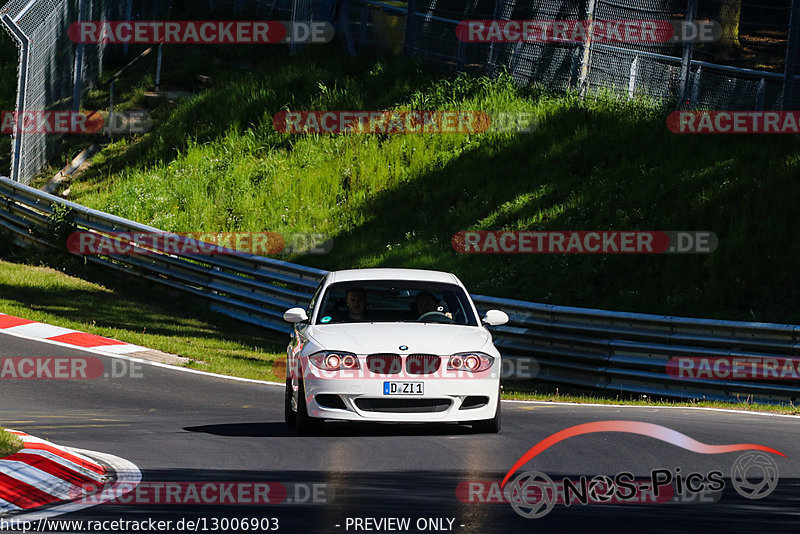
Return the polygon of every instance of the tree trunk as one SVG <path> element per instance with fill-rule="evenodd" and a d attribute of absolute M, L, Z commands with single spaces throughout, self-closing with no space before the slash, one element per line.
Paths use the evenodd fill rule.
<path fill-rule="evenodd" d="M 716 18 L 723 28 L 722 36 L 717 48 L 718 51 L 717 56 L 722 58 L 734 55 L 741 49 L 741 45 L 739 35 L 740 22 L 742 7 L 742 0 L 720 0 Z"/>

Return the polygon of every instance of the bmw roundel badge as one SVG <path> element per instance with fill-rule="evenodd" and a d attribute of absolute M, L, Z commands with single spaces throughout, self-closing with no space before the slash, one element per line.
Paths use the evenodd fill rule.
<path fill-rule="evenodd" d="M 408 350 L 408 346 L 404 345 L 400 345 L 402 346 L 399 346 L 399 348 L 401 351 L 405 351 Z"/>

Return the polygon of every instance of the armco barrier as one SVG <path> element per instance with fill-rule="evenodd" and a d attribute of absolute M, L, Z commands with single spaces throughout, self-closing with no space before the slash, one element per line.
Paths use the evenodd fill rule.
<path fill-rule="evenodd" d="M 538 362 L 539 372 L 535 379 L 611 392 L 713 400 L 749 400 L 769 402 L 795 402 L 800 395 L 800 380 L 746 381 L 698 379 L 675 379 L 666 373 L 666 362 L 672 357 L 800 357 L 800 326 L 790 325 L 693 319 L 566 307 L 473 295 L 474 301 L 481 312 L 493 308 L 503 309 L 512 318 L 508 324 L 492 328 L 497 346 L 505 357 L 518 361 L 530 357 Z M 213 310 L 246 322 L 284 333 L 292 331 L 282 320 L 282 313 L 289 307 L 307 304 L 315 287 L 326 271 L 247 254 L 190 256 L 162 253 L 143 255 L 86 256 L 87 260 L 203 298 Z M 0 177 L 0 228 L 12 234 L 19 243 L 48 246 L 49 218 L 56 204 L 71 207 L 78 229 L 100 232 L 162 232 L 157 229 L 82 206 Z"/>

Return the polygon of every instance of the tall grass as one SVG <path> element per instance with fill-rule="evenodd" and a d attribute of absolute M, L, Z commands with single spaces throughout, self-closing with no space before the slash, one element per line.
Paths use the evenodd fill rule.
<path fill-rule="evenodd" d="M 0 427 L 0 458 L 8 456 L 17 452 L 22 449 L 24 445 L 21 439 L 17 436 L 5 430 L 4 428 Z"/>
<path fill-rule="evenodd" d="M 677 136 L 666 130 L 666 107 L 640 101 L 622 101 L 606 96 L 584 99 L 517 87 L 509 77 L 437 76 L 401 59 L 351 60 L 325 51 L 319 56 L 259 58 L 251 73 L 221 71 L 217 87 L 183 103 L 142 139 L 111 145 L 72 189 L 79 202 L 171 231 L 310 231 L 326 233 L 336 241 L 331 255 L 296 258 L 300 262 L 330 269 L 375 266 L 423 267 L 455 271 L 474 292 L 561 304 L 647 312 L 780 321 L 800 321 L 799 244 L 795 237 L 800 157 L 796 138 L 760 136 Z M 593 229 L 711 230 L 721 238 L 718 251 L 707 256 L 461 256 L 450 248 L 451 235 L 467 229 L 493 230 L 508 229 L 588 230 Z M 461 135 L 283 135 L 272 129 L 272 116 L 283 109 L 455 109 L 528 111 L 536 115 L 539 126 L 534 132 Z"/>

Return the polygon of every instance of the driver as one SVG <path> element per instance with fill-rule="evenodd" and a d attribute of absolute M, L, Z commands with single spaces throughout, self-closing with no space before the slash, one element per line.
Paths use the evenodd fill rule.
<path fill-rule="evenodd" d="M 366 321 L 365 315 L 366 305 L 366 292 L 362 287 L 349 289 L 346 296 L 346 302 L 348 309 L 348 318 L 353 321 L 359 322 Z"/>
<path fill-rule="evenodd" d="M 439 312 L 451 319 L 452 319 L 452 314 L 443 312 L 443 308 L 440 309 L 436 298 L 431 292 L 424 291 L 417 294 L 415 302 L 416 309 L 419 317 L 431 312 Z"/>

